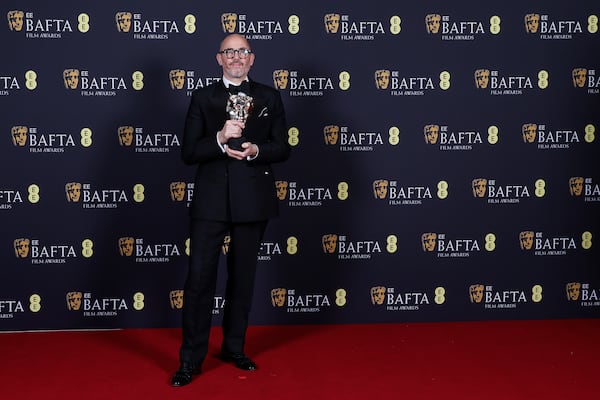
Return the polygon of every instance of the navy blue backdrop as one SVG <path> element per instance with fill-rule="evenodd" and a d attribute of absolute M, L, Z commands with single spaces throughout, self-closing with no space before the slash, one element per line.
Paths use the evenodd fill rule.
<path fill-rule="evenodd" d="M 7 19 L 0 31 L 4 59 L 0 68 L 0 221 L 0 330 L 147 327 L 179 326 L 182 288 L 188 259 L 188 205 L 193 191 L 192 168 L 184 166 L 179 157 L 183 122 L 191 91 L 221 78 L 214 54 L 226 32 L 239 32 L 249 39 L 256 56 L 251 78 L 278 87 L 286 105 L 292 158 L 276 167 L 281 215 L 269 225 L 259 257 L 259 269 L 251 324 L 351 323 L 600 317 L 600 281 L 598 249 L 600 194 L 597 129 L 600 103 L 598 6 L 588 1 L 499 3 L 427 1 L 416 3 L 372 2 L 282 3 L 273 1 L 204 3 L 115 1 L 91 2 L 6 0 L 1 7 Z M 215 299 L 214 322 L 219 323 L 223 300 L 222 282 Z"/>

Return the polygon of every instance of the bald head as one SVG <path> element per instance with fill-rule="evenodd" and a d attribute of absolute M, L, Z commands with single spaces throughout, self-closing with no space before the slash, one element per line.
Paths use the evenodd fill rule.
<path fill-rule="evenodd" d="M 247 39 L 243 35 L 236 33 L 228 35 L 221 41 L 219 51 L 221 51 L 227 48 L 238 48 L 242 47 L 244 48 L 251 49 L 250 45 Z"/>

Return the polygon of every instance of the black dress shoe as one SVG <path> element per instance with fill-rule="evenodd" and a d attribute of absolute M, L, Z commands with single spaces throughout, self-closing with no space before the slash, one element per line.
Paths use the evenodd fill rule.
<path fill-rule="evenodd" d="M 252 371 L 257 369 L 257 366 L 252 360 L 242 353 L 236 353 L 222 352 L 220 356 L 221 359 L 226 362 L 233 362 L 237 368 L 244 370 Z"/>
<path fill-rule="evenodd" d="M 192 364 L 182 363 L 172 378 L 171 383 L 172 386 L 177 387 L 184 386 L 192 382 L 193 375 L 200 374 L 200 367 Z"/>

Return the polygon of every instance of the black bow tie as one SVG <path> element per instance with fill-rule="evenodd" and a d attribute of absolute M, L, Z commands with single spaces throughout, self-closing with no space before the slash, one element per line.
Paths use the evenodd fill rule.
<path fill-rule="evenodd" d="M 240 85 L 238 86 L 232 85 L 234 84 L 229 84 L 228 91 L 232 94 L 237 94 L 240 92 L 242 92 L 246 94 L 249 94 L 249 82 L 247 81 L 242 81 Z"/>

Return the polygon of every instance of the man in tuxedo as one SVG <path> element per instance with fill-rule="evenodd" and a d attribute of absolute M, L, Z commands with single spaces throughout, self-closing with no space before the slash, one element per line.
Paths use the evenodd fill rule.
<path fill-rule="evenodd" d="M 174 387 L 190 384 L 194 374 L 198 374 L 207 353 L 220 253 L 226 235 L 231 236 L 227 257 L 227 277 L 222 327 L 223 335 L 220 358 L 244 370 L 254 370 L 258 367 L 244 352 L 245 337 L 253 292 L 258 252 L 268 220 L 278 214 L 278 204 L 271 164 L 287 160 L 290 153 L 285 115 L 280 93 L 272 87 L 258 83 L 247 77 L 255 58 L 249 43 L 242 35 L 232 34 L 223 38 L 216 59 L 223 72 L 223 80 L 193 92 L 186 118 L 182 146 L 182 158 L 185 164 L 197 166 L 194 184 L 194 194 L 190 208 L 191 218 L 189 270 L 185 284 L 182 317 L 182 342 L 180 350 L 180 366 L 170 381 Z M 252 107 L 246 120 L 231 119 L 226 109 L 230 96 L 241 91 L 252 98 Z"/>

